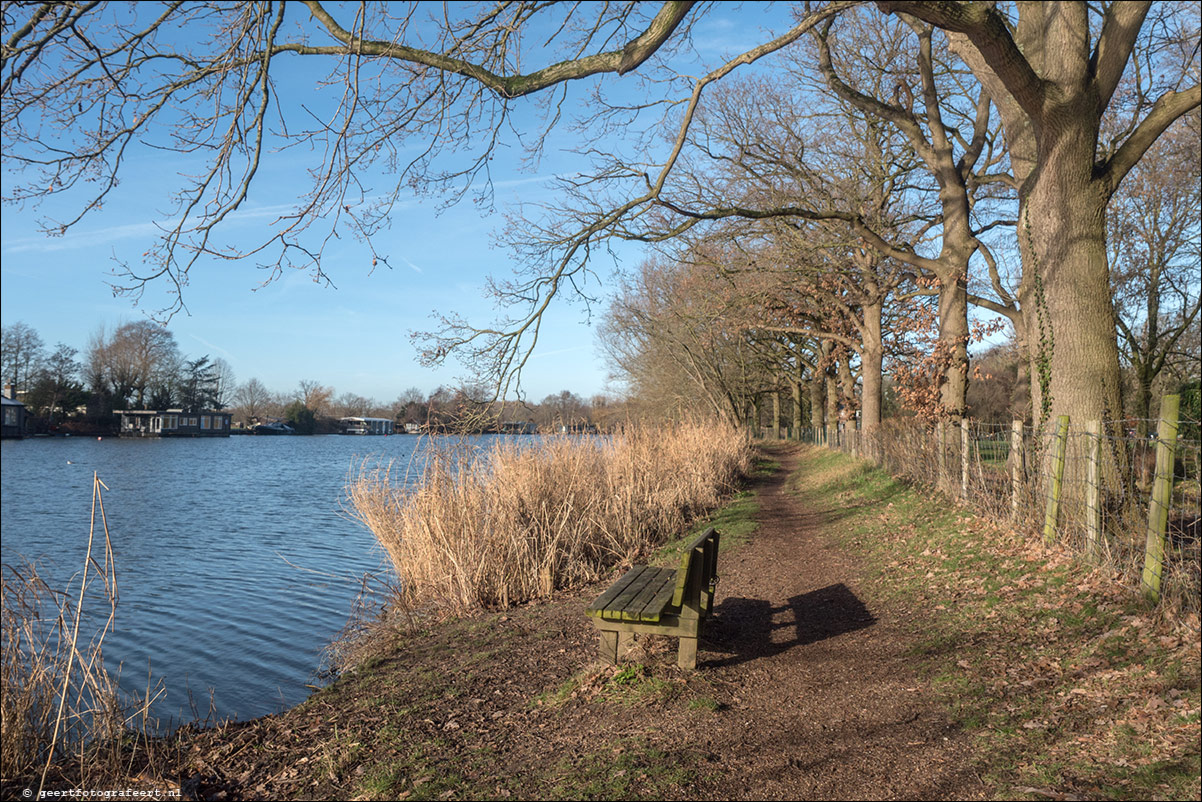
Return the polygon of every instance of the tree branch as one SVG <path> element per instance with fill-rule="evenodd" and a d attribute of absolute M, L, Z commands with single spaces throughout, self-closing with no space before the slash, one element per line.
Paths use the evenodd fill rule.
<path fill-rule="evenodd" d="M 1102 28 L 1095 49 L 1090 58 L 1090 71 L 1093 75 L 1098 96 L 1098 112 L 1106 109 L 1126 67 L 1151 4 L 1150 0 L 1129 1 L 1113 3 L 1106 9 Z"/>
<path fill-rule="evenodd" d="M 913 0 L 878 0 L 877 6 L 886 13 L 907 13 L 946 30 L 965 34 L 1022 108 L 1033 119 L 1041 119 L 1046 90 L 1044 83 L 1027 60 L 1013 38 L 1004 18 L 991 4 Z"/>
<path fill-rule="evenodd" d="M 1179 117 L 1199 105 L 1202 100 L 1202 86 L 1196 84 L 1191 88 L 1178 92 L 1169 91 L 1156 100 L 1152 109 L 1112 157 L 1098 167 L 1097 174 L 1108 194 L 1113 194 L 1123 179 L 1163 132 Z"/>
<path fill-rule="evenodd" d="M 668 40 L 695 4 L 694 0 L 670 0 L 662 5 L 660 11 L 641 34 L 627 43 L 622 49 L 562 61 L 531 73 L 507 76 L 495 73 L 478 64 L 443 54 L 379 40 L 365 40 L 352 34 L 339 24 L 318 0 L 305 0 L 305 4 L 313 15 L 333 37 L 344 45 L 345 52 L 398 59 L 435 68 L 442 71 L 472 78 L 505 98 L 515 98 L 537 92 L 556 84 L 601 73 L 612 72 L 622 75 L 638 68 Z M 296 52 L 307 53 L 307 48 L 294 48 Z"/>

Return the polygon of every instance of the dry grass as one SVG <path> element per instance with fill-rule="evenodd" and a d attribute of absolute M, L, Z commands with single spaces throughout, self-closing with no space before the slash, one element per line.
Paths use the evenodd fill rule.
<path fill-rule="evenodd" d="M 120 693 L 116 679 L 106 671 L 102 655 L 103 640 L 112 627 L 117 601 L 116 575 L 101 494 L 102 482 L 94 479 L 92 524 L 83 568 L 67 591 L 53 589 L 30 562 L 19 567 L 4 565 L 0 577 L 2 604 L 0 619 L 2 733 L 0 739 L 3 758 L 2 778 L 5 797 L 19 789 L 37 798 L 47 789 L 99 787 L 119 783 L 131 788 L 148 786 L 146 778 L 160 747 L 148 734 L 148 712 L 153 693 L 129 703 Z M 103 544 L 97 534 L 97 513 L 103 528 Z"/>
<path fill-rule="evenodd" d="M 750 467 L 750 445 L 745 435 L 721 425 L 693 422 L 666 431 L 634 426 L 610 438 L 552 436 L 533 441 L 524 439 L 502 440 L 491 451 L 472 450 L 452 442 L 433 442 L 422 460 L 420 481 L 410 485 L 389 466 L 363 468 L 347 488 L 354 514 L 371 529 L 388 553 L 400 581 L 402 597 L 410 608 L 437 608 L 456 613 L 515 604 L 595 580 L 614 565 L 632 561 L 683 528 L 699 514 L 714 507 Z"/>

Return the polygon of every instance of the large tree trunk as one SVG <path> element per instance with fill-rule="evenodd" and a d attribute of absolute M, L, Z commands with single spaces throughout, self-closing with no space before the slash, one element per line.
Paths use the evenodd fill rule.
<path fill-rule="evenodd" d="M 1040 400 L 1050 412 L 1050 419 L 1066 414 L 1079 424 L 1089 420 L 1118 421 L 1122 416 L 1119 357 L 1105 243 L 1105 192 L 1092 177 L 1095 132 L 1085 123 L 1063 120 L 1063 129 L 1043 131 L 1043 146 L 1050 151 L 1027 197 L 1020 221 L 1025 273 L 1030 273 L 1032 286 L 1029 294 L 1045 324 L 1041 340 L 1027 340 L 1034 356 L 1032 372 L 1050 369 L 1050 381 L 1044 376 L 1051 398 Z M 1041 377 L 1034 375 L 1033 392 Z M 1030 321 L 1032 307 L 1025 306 Z"/>
<path fill-rule="evenodd" d="M 772 413 L 773 417 L 772 426 L 774 440 L 781 440 L 781 414 L 780 393 L 778 389 L 772 392 Z"/>
<path fill-rule="evenodd" d="M 809 383 L 811 426 L 817 434 L 825 428 L 826 388 L 826 376 L 821 373 L 814 373 Z"/>
<path fill-rule="evenodd" d="M 1095 128 L 1091 128 L 1085 114 L 1060 116 L 1041 132 L 1041 149 L 1048 152 L 1038 173 L 1034 174 L 1020 214 L 1020 242 L 1023 258 L 1024 284 L 1028 284 L 1024 306 L 1029 326 L 1034 414 L 1045 444 L 1061 415 L 1068 415 L 1074 431 L 1091 421 L 1103 421 L 1104 435 L 1122 438 L 1121 374 L 1105 243 L 1105 208 L 1108 195 L 1092 175 Z M 1069 442 L 1062 504 L 1084 504 L 1084 442 L 1075 436 Z M 1127 453 L 1122 448 L 1102 448 L 1102 485 L 1116 491 L 1126 470 Z M 1044 474 L 1049 476 L 1053 448 L 1044 453 Z"/>
<path fill-rule="evenodd" d="M 826 404 L 826 413 L 825 418 L 827 426 L 837 426 L 839 419 L 839 400 L 840 394 L 835 373 L 835 367 L 833 366 L 827 369 L 825 378 L 826 382 L 826 392 L 825 396 Z"/>
<path fill-rule="evenodd" d="M 967 258 L 965 258 L 965 267 L 956 274 L 942 278 L 939 295 L 939 343 L 940 355 L 946 365 L 940 390 L 940 404 L 944 413 L 956 422 L 964 415 L 967 403 L 968 373 L 968 358 L 967 345 L 969 337 L 967 287 Z M 948 236 L 945 232 L 945 242 Z"/>
<path fill-rule="evenodd" d="M 861 374 L 862 385 L 861 416 L 862 429 L 867 433 L 871 432 L 879 426 L 881 421 L 883 353 L 882 324 L 882 303 L 866 305 L 863 310 L 864 324 L 862 333 Z"/>
<path fill-rule="evenodd" d="M 1010 404 L 1013 416 L 1029 425 L 1032 418 L 1032 402 L 1030 394 L 1031 368 L 1030 358 L 1028 352 L 1025 323 L 1021 313 L 1010 317 L 1014 323 L 1017 354 L 1016 379 L 1011 395 Z"/>

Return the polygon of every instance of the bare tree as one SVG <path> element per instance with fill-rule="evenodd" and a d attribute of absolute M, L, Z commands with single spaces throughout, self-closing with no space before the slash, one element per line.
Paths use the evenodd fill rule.
<path fill-rule="evenodd" d="M 765 352 L 748 333 L 746 295 L 723 276 L 722 259 L 702 259 L 695 251 L 690 258 L 645 261 L 634 275 L 624 278 L 601 326 L 601 342 L 615 378 L 625 382 L 636 396 L 658 408 L 659 417 L 670 417 L 684 411 L 706 411 L 738 424 L 758 393 L 773 388 L 780 370 L 767 359 Z"/>
<path fill-rule="evenodd" d="M 846 102 L 899 131 L 921 161 L 938 191 L 939 253 L 926 259 L 913 248 L 894 248 L 889 254 L 935 276 L 939 295 L 939 347 L 947 364 L 942 376 L 941 403 L 944 411 L 956 419 L 965 409 L 968 373 L 968 305 L 967 286 L 972 256 L 985 246 L 976 235 L 997 222 L 982 218 L 982 189 L 1005 178 L 996 169 L 1003 153 L 994 147 L 990 92 L 978 87 L 974 97 L 966 91 L 963 70 L 957 70 L 935 29 L 909 16 L 897 28 L 847 13 L 838 19 L 844 35 L 836 37 L 835 21 L 829 21 L 814 32 L 819 69 L 827 85 Z"/>
<path fill-rule="evenodd" d="M 1128 412 L 1136 419 L 1139 436 L 1148 435 L 1153 387 L 1162 373 L 1184 357 L 1179 344 L 1199 315 L 1200 235 L 1202 208 L 1200 162 L 1202 158 L 1197 131 L 1181 120 L 1153 146 L 1112 198 L 1107 217 L 1112 283 L 1116 306 L 1120 353 L 1134 383 Z"/>
<path fill-rule="evenodd" d="M 237 388 L 237 383 L 233 369 L 223 357 L 217 357 L 211 361 L 213 376 L 212 397 L 215 409 L 224 409 L 232 404 Z"/>
<path fill-rule="evenodd" d="M 391 416 L 401 421 L 417 423 L 423 420 L 425 416 L 421 409 L 426 396 L 418 387 L 409 387 L 400 393 L 390 407 Z"/>
<path fill-rule="evenodd" d="M 745 258 L 733 260 L 727 269 L 769 273 L 748 298 L 753 319 L 757 310 L 764 313 L 756 324 L 760 330 L 838 340 L 858 356 L 863 376 L 863 423 L 869 429 L 880 422 L 886 304 L 902 283 L 913 278 L 915 267 L 887 253 L 926 263 L 915 248 L 933 224 L 920 222 L 936 213 L 923 210 L 920 188 L 915 186 L 917 161 L 913 149 L 884 122 L 839 99 L 824 104 L 765 80 L 737 84 L 719 91 L 694 126 L 705 145 L 699 147 L 719 168 L 717 181 L 712 170 L 700 165 L 695 196 L 716 204 L 720 196 L 737 198 L 745 211 L 762 210 L 763 220 L 729 222 L 707 234 L 744 242 Z M 961 343 L 959 330 L 949 324 L 942 329 L 943 337 Z M 848 210 L 843 217 L 825 219 L 821 210 Z M 960 370 L 949 360 L 943 375 Z"/>
<path fill-rule="evenodd" d="M 256 378 L 252 378 L 237 387 L 232 397 L 233 402 L 237 407 L 244 422 L 248 423 L 259 419 L 266 414 L 268 405 L 272 404 L 272 393 Z"/>
<path fill-rule="evenodd" d="M 373 409 L 379 405 L 372 399 L 350 392 L 341 394 L 333 403 L 332 408 L 339 416 L 365 417 L 371 416 Z"/>
<path fill-rule="evenodd" d="M 0 372 L 4 381 L 11 384 L 15 393 L 27 391 L 42 362 L 44 345 L 37 331 L 24 322 L 19 321 L 11 325 L 3 327 L 0 339 Z"/>
<path fill-rule="evenodd" d="M 298 385 L 299 393 L 297 397 L 307 409 L 318 415 L 328 415 L 331 410 L 334 391 L 332 387 L 325 386 L 314 380 L 301 380 Z"/>
<path fill-rule="evenodd" d="M 87 359 L 89 377 L 94 387 L 109 395 L 116 404 L 134 403 L 135 408 L 143 408 L 152 394 L 169 394 L 179 381 L 180 356 L 174 336 L 166 327 L 149 320 L 140 320 L 120 325 L 109 338 L 102 329 L 90 340 Z"/>
<path fill-rule="evenodd" d="M 78 380 L 80 365 L 76 359 L 78 350 L 59 342 L 51 355 L 46 358 L 31 391 L 26 399 L 28 404 L 40 414 L 45 415 L 52 424 L 58 411 L 64 414 L 87 399 Z"/>

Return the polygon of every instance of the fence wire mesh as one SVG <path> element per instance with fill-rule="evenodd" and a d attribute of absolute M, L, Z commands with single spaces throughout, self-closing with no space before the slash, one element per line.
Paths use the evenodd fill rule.
<path fill-rule="evenodd" d="M 1182 418 L 1170 443 L 1161 441 L 1157 420 L 1079 424 L 1069 421 L 1060 439 L 1055 424 L 1040 431 L 1017 423 L 1009 425 L 975 422 L 926 424 L 913 419 L 890 419 L 869 435 L 851 428 L 803 429 L 798 438 L 872 460 L 893 476 L 964 501 L 982 515 L 1009 522 L 1032 536 L 1062 543 L 1116 569 L 1132 585 L 1187 612 L 1199 612 L 1202 605 L 1202 560 L 1199 529 L 1202 522 L 1202 463 L 1198 421 Z M 1172 459 L 1161 466 L 1164 473 L 1157 482 L 1157 452 L 1171 446 Z M 1136 436 L 1137 430 L 1154 432 L 1149 437 Z M 1164 526 L 1156 526 L 1158 510 Z"/>

